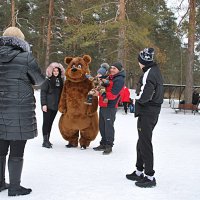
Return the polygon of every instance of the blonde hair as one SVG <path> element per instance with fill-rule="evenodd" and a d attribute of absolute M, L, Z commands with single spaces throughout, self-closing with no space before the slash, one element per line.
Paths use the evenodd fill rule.
<path fill-rule="evenodd" d="M 19 28 L 15 27 L 10 27 L 8 28 L 4 31 L 3 36 L 11 36 L 12 37 L 13 36 L 23 40 L 25 39 L 25 37 L 21 30 Z"/>

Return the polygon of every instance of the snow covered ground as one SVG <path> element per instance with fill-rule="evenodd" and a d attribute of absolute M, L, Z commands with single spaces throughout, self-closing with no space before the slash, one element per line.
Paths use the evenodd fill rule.
<path fill-rule="evenodd" d="M 116 133 L 115 144 L 112 155 L 104 155 L 100 152 L 95 152 L 92 148 L 99 144 L 99 135 L 86 151 L 79 148 L 67 149 L 64 145 L 68 143 L 60 136 L 58 127 L 59 113 L 54 123 L 51 135 L 51 141 L 53 144 L 53 149 L 42 148 L 42 134 L 41 130 L 42 124 L 42 112 L 40 108 L 39 90 L 35 93 L 37 101 L 37 113 L 39 136 L 33 140 L 29 140 L 26 147 L 24 167 L 22 177 L 22 185 L 34 189 L 30 195 L 17 197 L 14 199 L 40 200 L 38 199 L 48 200 L 138 200 L 200 200 L 200 194 L 199 184 L 200 174 L 200 125 L 200 114 L 194 115 L 190 113 L 185 114 L 181 113 L 176 114 L 169 106 L 168 101 L 165 102 L 157 125 L 154 131 L 153 139 L 155 162 L 155 177 L 158 185 L 154 188 L 143 189 L 135 186 L 134 182 L 128 180 L 124 177 L 128 173 L 132 173 L 135 168 L 137 135 L 136 124 L 136 120 L 132 114 L 124 115 L 121 107 L 118 111 L 115 126 Z M 0 192 L 0 199 L 7 199 L 7 191 Z M 8 181 L 8 174 L 6 171 L 6 178 Z"/>

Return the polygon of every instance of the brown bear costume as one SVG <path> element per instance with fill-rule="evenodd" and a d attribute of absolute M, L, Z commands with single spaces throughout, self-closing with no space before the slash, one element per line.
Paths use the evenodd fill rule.
<path fill-rule="evenodd" d="M 86 100 L 88 92 L 93 88 L 93 83 L 85 75 L 90 73 L 89 68 L 89 63 L 91 62 L 91 58 L 89 55 L 85 55 L 82 57 L 66 57 L 64 60 L 65 64 L 69 64 L 68 65 L 65 72 L 66 78 L 63 88 L 59 104 L 59 110 L 62 114 L 59 121 L 59 128 L 62 136 L 65 140 L 69 141 L 69 145 L 65 145 L 69 148 L 78 146 L 78 139 L 80 144 L 81 148 L 86 149 L 89 145 L 91 141 L 95 139 L 98 133 L 98 116 L 97 112 L 98 104 L 98 97 L 93 97 L 92 105 L 88 105 L 84 104 L 85 99 Z M 80 133 L 80 140 L 79 137 L 79 131 Z"/>

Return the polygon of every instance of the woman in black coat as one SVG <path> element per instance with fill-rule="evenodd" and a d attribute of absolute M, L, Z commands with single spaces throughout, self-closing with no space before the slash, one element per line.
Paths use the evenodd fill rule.
<path fill-rule="evenodd" d="M 52 145 L 49 140 L 50 136 L 50 134 L 53 122 L 56 116 L 58 110 L 58 106 L 62 89 L 63 87 L 63 79 L 65 72 L 65 71 L 63 67 L 60 63 L 52 62 L 48 67 L 46 71 L 47 76 L 46 80 L 42 86 L 41 91 L 41 103 L 43 114 L 43 124 L 42 128 L 43 134 L 43 142 L 42 146 L 46 148 L 52 148 Z"/>
<path fill-rule="evenodd" d="M 8 27 L 0 38 L 0 192 L 3 190 L 8 189 L 8 196 L 27 195 L 33 190 L 25 188 L 20 185 L 21 179 L 21 174 L 23 166 L 23 158 L 25 146 L 28 139 L 32 139 L 38 135 L 35 111 L 35 102 L 34 91 L 32 85 L 41 85 L 45 79 L 42 73 L 30 51 L 29 44 L 24 40 L 24 36 L 20 29 L 16 27 Z M 8 168 L 10 183 L 9 188 L 5 181 L 5 173 L 6 157 L 8 154 L 9 149 Z"/>

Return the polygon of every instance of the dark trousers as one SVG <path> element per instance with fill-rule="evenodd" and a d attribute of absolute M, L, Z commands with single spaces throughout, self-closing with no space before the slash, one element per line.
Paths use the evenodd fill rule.
<path fill-rule="evenodd" d="M 138 139 L 139 137 L 137 144 L 137 157 L 136 166 L 137 170 L 142 171 L 144 170 L 145 174 L 151 176 L 153 176 L 155 172 L 153 168 L 154 162 L 153 152 L 152 139 L 153 130 L 158 120 L 158 115 L 149 115 L 145 114 L 143 115 L 138 117 L 137 125 L 138 133 Z"/>
<path fill-rule="evenodd" d="M 48 109 L 48 110 L 47 112 L 43 112 L 43 125 L 42 127 L 43 135 L 50 135 L 51 130 L 53 122 L 56 116 L 57 112 L 58 111 L 54 110 Z"/>
<path fill-rule="evenodd" d="M 123 102 L 123 105 L 125 113 L 127 113 L 128 106 L 128 102 Z"/>
<path fill-rule="evenodd" d="M 24 153 L 24 151 L 27 140 L 18 140 L 14 141 L 4 140 L 0 140 L 0 156 L 7 156 L 9 148 L 10 146 L 10 155 L 8 156 L 13 157 L 23 157 Z"/>
<path fill-rule="evenodd" d="M 104 145 L 113 146 L 115 130 L 114 129 L 114 123 L 116 116 L 117 109 L 115 108 L 108 108 L 100 107 L 99 114 L 99 127 L 100 133 L 102 138 L 100 144 Z"/>

